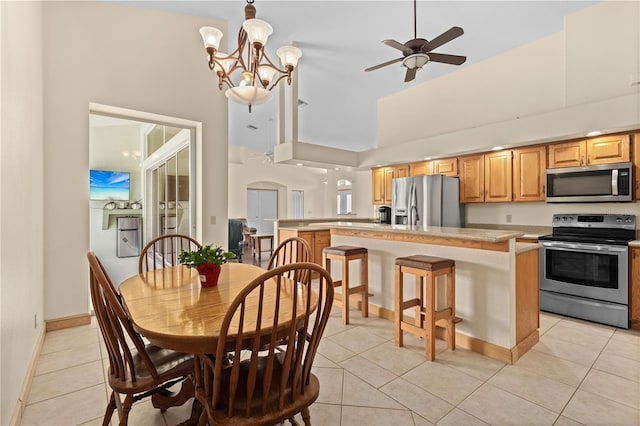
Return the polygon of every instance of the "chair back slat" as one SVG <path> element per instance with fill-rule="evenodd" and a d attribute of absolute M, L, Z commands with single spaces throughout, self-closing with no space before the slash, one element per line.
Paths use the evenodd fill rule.
<path fill-rule="evenodd" d="M 166 234 L 155 238 L 147 243 L 147 244 L 142 250 L 140 255 L 138 264 L 139 273 L 179 265 L 178 255 L 183 251 L 190 251 L 201 247 L 201 243 L 189 236 L 181 234 Z"/>
<path fill-rule="evenodd" d="M 282 241 L 274 251 L 269 261 L 267 268 L 269 270 L 277 267 L 299 262 L 312 262 L 311 255 L 311 249 L 307 241 L 298 237 L 293 237 Z M 289 278 L 299 282 L 305 282 L 307 277 L 294 277 L 293 274 L 302 273 L 300 270 L 293 270 L 288 273 L 287 278 Z"/>
<path fill-rule="evenodd" d="M 90 264 L 90 285 L 92 304 L 109 354 L 110 366 L 110 374 L 113 379 L 136 382 L 136 370 L 134 360 L 134 354 L 129 346 L 129 342 L 133 343 L 136 350 L 135 354 L 143 364 L 150 375 L 157 380 L 158 374 L 154 365 L 145 350 L 145 345 L 140 336 L 135 332 L 128 316 L 122 305 L 113 285 L 106 274 L 98 259 L 93 252 L 89 252 L 87 256 Z"/>
<path fill-rule="evenodd" d="M 255 279 L 242 290 L 230 305 L 223 320 L 214 360 L 231 360 L 227 362 L 214 362 L 212 390 L 204 392 L 210 396 L 207 409 L 208 416 L 221 410 L 230 418 L 237 416 L 263 416 L 275 410 L 282 410 L 296 401 L 304 393 L 311 374 L 311 368 L 320 339 L 328 320 L 334 294 L 330 275 L 318 265 L 307 262 L 298 262 L 274 268 Z M 208 386 L 204 381 L 208 376 L 201 370 L 196 380 L 202 381 L 197 386 Z M 204 371 L 212 365 L 205 362 L 200 366 Z M 318 279 L 311 280 L 312 274 L 320 275 Z M 299 282 L 288 277 L 305 278 Z M 207 357 L 201 353 L 200 358 Z"/>

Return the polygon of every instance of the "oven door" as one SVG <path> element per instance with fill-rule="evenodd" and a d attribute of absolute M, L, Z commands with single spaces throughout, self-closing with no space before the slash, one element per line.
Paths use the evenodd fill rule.
<path fill-rule="evenodd" d="M 628 246 L 623 246 L 580 243 L 573 243 L 557 241 L 541 241 L 542 246 L 540 261 L 540 289 L 553 292 L 606 301 L 628 305 Z"/>

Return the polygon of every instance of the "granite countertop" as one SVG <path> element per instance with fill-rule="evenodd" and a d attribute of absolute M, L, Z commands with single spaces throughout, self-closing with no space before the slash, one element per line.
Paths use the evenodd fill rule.
<path fill-rule="evenodd" d="M 491 229 L 496 229 L 516 231 L 520 231 L 524 233 L 520 238 L 525 238 L 538 239 L 540 236 L 552 234 L 552 227 L 550 226 L 517 225 L 505 224 L 467 224 L 467 226 L 472 228 Z"/>
<path fill-rule="evenodd" d="M 449 238 L 467 240 L 491 242 L 498 242 L 524 236 L 524 232 L 470 228 L 439 227 L 425 226 L 394 225 L 369 223 L 338 222 L 333 223 L 319 224 L 314 224 L 314 226 L 323 226 L 327 228 L 340 228 L 364 231 L 398 233 L 429 236 L 443 238 Z"/>

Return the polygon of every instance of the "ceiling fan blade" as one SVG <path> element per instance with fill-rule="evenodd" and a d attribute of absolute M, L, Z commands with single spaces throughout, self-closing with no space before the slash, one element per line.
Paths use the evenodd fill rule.
<path fill-rule="evenodd" d="M 406 73 L 404 81 L 407 82 L 414 80 L 417 70 L 416 68 L 408 68 Z"/>
<path fill-rule="evenodd" d="M 464 34 L 463 28 L 455 26 L 448 30 L 428 42 L 426 52 L 433 50 L 442 45 Z"/>
<path fill-rule="evenodd" d="M 395 40 L 384 40 L 383 43 L 388 46 L 395 48 L 404 52 L 405 53 L 409 54 L 414 53 L 412 49 L 399 42 Z"/>
<path fill-rule="evenodd" d="M 365 69 L 365 72 L 367 72 L 375 70 L 386 66 L 395 63 L 399 62 L 405 58 L 398 58 L 396 59 L 379 64 L 375 66 Z"/>
<path fill-rule="evenodd" d="M 455 65 L 459 65 L 463 64 L 466 60 L 466 56 L 452 55 L 448 54 L 432 53 L 434 52 L 428 54 L 430 61 L 443 63 Z"/>

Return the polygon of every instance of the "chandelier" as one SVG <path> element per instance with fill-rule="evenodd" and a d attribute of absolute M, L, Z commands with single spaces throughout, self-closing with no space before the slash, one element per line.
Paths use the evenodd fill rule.
<path fill-rule="evenodd" d="M 208 67 L 218 75 L 218 86 L 220 90 L 227 86 L 225 94 L 228 99 L 244 105 L 248 105 L 251 112 L 251 105 L 262 104 L 269 100 L 272 89 L 286 77 L 287 83 L 291 85 L 291 75 L 302 53 L 297 47 L 289 45 L 278 48 L 276 53 L 280 60 L 282 68 L 278 68 L 269 58 L 264 51 L 267 40 L 274 30 L 269 23 L 255 18 L 256 10 L 253 4 L 254 0 L 248 0 L 245 9 L 245 20 L 238 34 L 237 47 L 231 54 L 223 53 L 218 50 L 223 33 L 219 29 L 211 27 L 202 27 L 200 31 L 208 56 Z M 231 76 L 239 76 L 238 83 L 234 83 Z"/>

